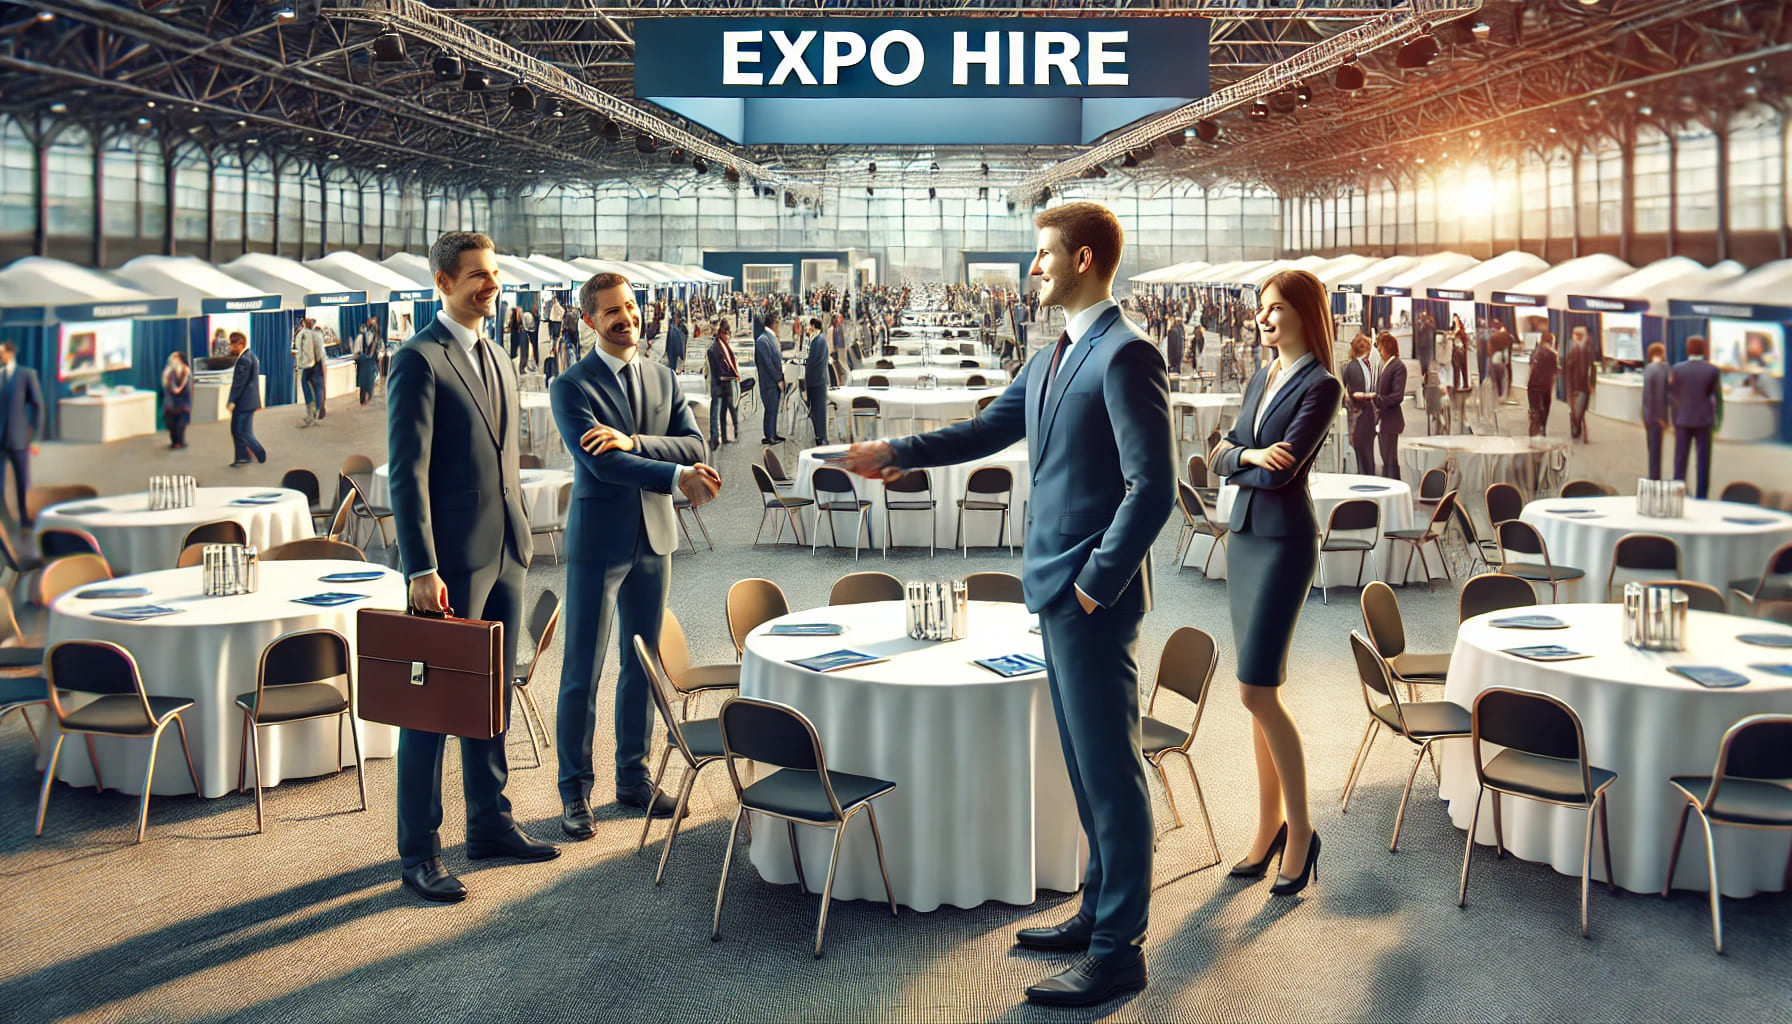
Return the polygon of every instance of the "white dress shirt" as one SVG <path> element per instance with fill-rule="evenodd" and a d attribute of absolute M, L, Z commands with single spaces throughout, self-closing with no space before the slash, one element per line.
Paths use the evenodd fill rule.
<path fill-rule="evenodd" d="M 1280 372 L 1272 372 L 1268 378 L 1253 420 L 1253 435 L 1261 430 L 1262 423 L 1276 395 L 1291 380 L 1309 363 L 1315 360 L 1313 353 L 1308 351 Z"/>
<path fill-rule="evenodd" d="M 1100 316 L 1108 309 L 1117 306 L 1116 301 L 1109 297 L 1087 307 L 1068 319 L 1066 329 L 1069 340 L 1059 364 L 1061 368 L 1077 344 L 1086 336 Z"/>

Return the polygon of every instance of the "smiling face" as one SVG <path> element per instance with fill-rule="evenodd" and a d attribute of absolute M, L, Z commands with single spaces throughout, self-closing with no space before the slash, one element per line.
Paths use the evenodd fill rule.
<path fill-rule="evenodd" d="M 1266 287 L 1262 293 L 1256 319 L 1261 343 L 1265 347 L 1281 349 L 1296 357 L 1305 350 L 1305 333 L 1299 316 L 1275 284 Z"/>
<path fill-rule="evenodd" d="M 608 349 L 618 356 L 638 345 L 641 327 L 640 311 L 635 301 L 632 288 L 625 284 L 620 284 L 597 292 L 596 317 L 588 320 Z"/>
<path fill-rule="evenodd" d="M 443 297 L 443 303 L 450 316 L 460 323 L 475 323 L 479 320 L 493 316 L 500 291 L 499 273 L 493 249 L 471 248 L 459 253 L 457 272 L 438 271 L 435 275 L 436 287 Z"/>
<path fill-rule="evenodd" d="M 1040 278 L 1039 303 L 1043 305 L 1063 305 L 1078 292 L 1089 269 L 1091 255 L 1086 246 L 1072 254 L 1057 228 L 1047 227 L 1038 229 L 1036 257 L 1030 270 L 1030 276 Z"/>

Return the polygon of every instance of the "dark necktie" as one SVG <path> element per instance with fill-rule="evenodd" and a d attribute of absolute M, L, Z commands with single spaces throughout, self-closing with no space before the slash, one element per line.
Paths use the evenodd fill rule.
<path fill-rule="evenodd" d="M 477 340 L 475 348 L 479 358 L 481 379 L 486 391 L 487 409 L 494 427 L 501 432 L 502 428 L 501 406 L 499 396 L 499 376 L 488 340 L 482 336 Z"/>
<path fill-rule="evenodd" d="M 1069 334 L 1065 331 L 1060 335 L 1049 367 L 1044 389 L 1042 389 L 1041 410 L 1043 411 L 1046 399 L 1058 373 L 1063 356 L 1070 342 Z"/>
<path fill-rule="evenodd" d="M 629 406 L 632 420 L 638 433 L 641 425 L 641 400 L 637 393 L 638 379 L 638 370 L 633 361 L 624 364 L 621 370 L 620 378 Z"/>

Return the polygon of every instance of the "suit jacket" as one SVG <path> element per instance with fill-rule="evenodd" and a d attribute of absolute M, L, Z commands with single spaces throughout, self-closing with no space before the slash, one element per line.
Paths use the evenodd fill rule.
<path fill-rule="evenodd" d="M 235 405 L 235 412 L 248 412 L 258 410 L 262 407 L 259 380 L 259 363 L 252 351 L 245 349 L 235 362 L 228 400 Z"/>
<path fill-rule="evenodd" d="M 717 390 L 719 384 L 738 379 L 738 372 L 730 366 L 727 356 L 728 346 L 718 337 L 708 348 L 706 355 L 710 385 L 712 390 Z"/>
<path fill-rule="evenodd" d="M 1213 461 L 1213 467 L 1239 489 L 1230 514 L 1230 529 L 1262 536 L 1317 536 L 1320 527 L 1307 484 L 1313 461 L 1339 407 L 1343 390 L 1337 378 L 1329 374 L 1316 360 L 1306 365 L 1274 395 L 1259 430 L 1255 420 L 1266 389 L 1270 364 L 1258 369 L 1247 387 L 1238 417 L 1225 439 L 1230 446 Z M 1297 461 L 1291 467 L 1278 471 L 1239 464 L 1243 450 L 1270 446 L 1279 441 L 1287 441 Z M 1402 365 L 1397 358 L 1388 365 Z"/>
<path fill-rule="evenodd" d="M 1569 393 L 1582 392 L 1591 392 L 1595 384 L 1597 360 L 1596 351 L 1591 341 L 1582 342 L 1576 341 L 1571 343 L 1565 357 L 1563 369 L 1566 380 L 1566 388 Z"/>
<path fill-rule="evenodd" d="M 10 379 L 0 400 L 3 405 L 3 418 L 0 422 L 0 436 L 6 449 L 15 451 L 27 449 L 44 430 L 46 407 L 36 371 L 19 363 L 15 356 Z"/>
<path fill-rule="evenodd" d="M 488 341 L 498 373 L 500 410 L 494 420 L 479 367 L 440 321 L 433 318 L 391 356 L 388 375 L 388 440 L 390 505 L 393 510 L 402 570 L 409 576 L 434 568 L 437 572 L 468 573 L 498 563 L 508 536 L 518 559 L 526 566 L 532 555 L 532 538 L 519 480 L 517 387 L 511 362 L 494 341 Z"/>
<path fill-rule="evenodd" d="M 683 364 L 686 354 L 686 347 L 687 339 L 685 331 L 675 322 L 668 331 L 666 341 L 666 350 L 667 364 L 675 368 Z"/>
<path fill-rule="evenodd" d="M 1379 375 L 1372 404 L 1377 414 L 1379 432 L 1398 434 L 1403 432 L 1405 426 L 1403 404 L 1405 400 L 1408 372 L 1403 360 L 1397 356 L 1386 360 Z"/>
<path fill-rule="evenodd" d="M 1645 425 L 1665 423 L 1669 420 L 1671 411 L 1670 400 L 1670 383 L 1671 369 L 1665 361 L 1654 361 L 1646 364 L 1643 370 L 1642 419 Z"/>
<path fill-rule="evenodd" d="M 620 381 L 595 350 L 557 377 L 549 389 L 554 420 L 575 460 L 573 500 L 565 532 L 567 559 L 582 562 L 631 561 L 642 529 L 654 554 L 669 554 L 676 546 L 676 524 L 672 496 L 680 466 L 702 462 L 706 447 L 690 407 L 669 366 L 635 359 L 645 397 L 645 409 L 637 422 Z M 580 448 L 579 439 L 599 422 L 635 437 L 636 447 L 632 453 L 614 450 L 594 456 Z"/>
<path fill-rule="evenodd" d="M 830 354 L 825 335 L 821 331 L 809 337 L 809 345 L 805 362 L 805 386 L 811 388 L 828 386 L 829 382 L 828 370 Z"/>
<path fill-rule="evenodd" d="M 1165 364 L 1157 349 L 1115 307 L 1103 313 L 1082 340 L 1069 350 L 1048 393 L 1045 385 L 1054 349 L 1046 348 L 1033 355 L 1014 380 L 978 417 L 936 431 L 891 441 L 900 467 L 915 468 L 969 462 L 987 457 L 1023 439 L 1029 443 L 1031 484 L 1022 568 L 1023 592 L 1028 609 L 1037 613 L 1075 584 L 1096 603 L 1116 611 L 1143 612 L 1150 608 L 1150 547 L 1174 508 L 1176 483 Z"/>
<path fill-rule="evenodd" d="M 769 384 L 783 383 L 782 357 L 778 340 L 768 328 L 757 335 L 755 341 L 754 362 L 762 393 L 770 393 L 765 390 Z"/>
<path fill-rule="evenodd" d="M 1169 330 L 1166 340 L 1166 360 L 1169 372 L 1173 374 L 1180 374 L 1186 346 L 1185 334 L 1180 327 L 1173 327 Z"/>
<path fill-rule="evenodd" d="M 1553 347 L 1540 345 L 1532 355 L 1527 388 L 1531 392 L 1541 392 L 1553 394 L 1559 367 L 1559 358 Z"/>
<path fill-rule="evenodd" d="M 1375 436 L 1377 420 L 1374 400 L 1349 397 L 1359 393 L 1370 392 L 1369 370 L 1361 360 L 1353 359 L 1345 364 L 1342 373 L 1342 385 L 1348 412 L 1350 442 L 1357 445 L 1368 445 Z"/>
<path fill-rule="evenodd" d="M 1672 410 L 1672 422 L 1675 427 L 1694 428 L 1709 428 L 1714 425 L 1721 381 L 1721 370 L 1705 359 L 1689 359 L 1673 365 L 1670 377 L 1670 391 Z"/>

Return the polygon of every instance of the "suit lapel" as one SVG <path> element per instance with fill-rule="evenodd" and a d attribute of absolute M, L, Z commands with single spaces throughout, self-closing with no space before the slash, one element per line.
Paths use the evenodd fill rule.
<path fill-rule="evenodd" d="M 1089 357 L 1094 348 L 1119 318 L 1119 310 L 1117 305 L 1106 310 L 1088 332 L 1087 336 L 1074 344 L 1064 358 L 1045 398 L 1045 408 L 1040 425 L 1040 453 L 1043 453 L 1049 441 L 1056 413 L 1070 381 L 1080 367 Z"/>
<path fill-rule="evenodd" d="M 642 372 L 641 376 L 644 401 L 641 415 L 643 422 L 637 423 L 635 433 L 657 433 L 651 429 L 651 425 L 660 422 L 662 418 L 660 407 L 662 399 L 660 380 L 658 373 Z"/>
<path fill-rule="evenodd" d="M 1254 374 L 1247 385 L 1235 429 L 1239 430 L 1242 439 L 1247 442 L 1243 447 L 1256 447 L 1256 434 L 1255 425 L 1257 421 L 1256 412 L 1261 402 L 1267 382 L 1267 375 L 1263 373 Z"/>
<path fill-rule="evenodd" d="M 1280 387 L 1270 401 L 1269 407 L 1262 420 L 1266 423 L 1270 416 L 1274 415 L 1278 408 L 1296 393 L 1304 379 L 1318 364 L 1316 359 L 1302 368 Z M 1267 376 L 1266 374 L 1264 387 L 1267 388 Z"/>
<path fill-rule="evenodd" d="M 483 383 L 482 377 L 462 346 L 439 321 L 432 325 L 436 339 L 445 349 L 448 362 L 474 399 L 478 411 L 496 447 L 502 447 L 497 425 L 492 422 L 490 397 Z"/>

